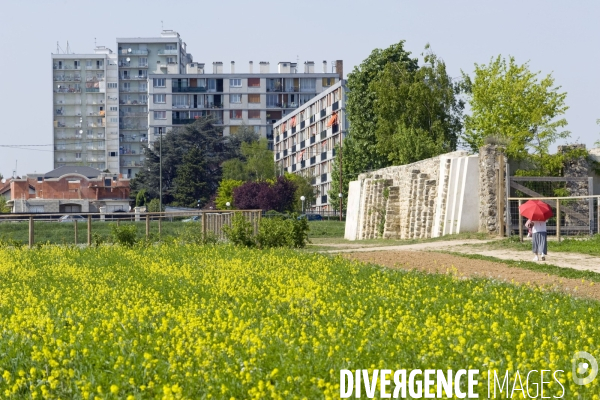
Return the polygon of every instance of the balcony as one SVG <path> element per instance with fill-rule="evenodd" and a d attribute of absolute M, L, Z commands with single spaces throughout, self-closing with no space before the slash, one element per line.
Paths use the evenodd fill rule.
<path fill-rule="evenodd" d="M 145 118 L 149 115 L 148 114 L 147 112 L 125 112 L 121 111 L 119 114 L 120 117 L 124 117 L 141 118 L 139 117 Z"/>
<path fill-rule="evenodd" d="M 146 136 L 140 135 L 121 135 L 119 139 L 120 142 L 125 143 L 143 143 L 147 141 L 147 140 Z"/>
<path fill-rule="evenodd" d="M 89 93 L 91 92 L 93 93 L 100 92 L 100 89 L 98 88 L 87 88 L 86 87 L 85 92 Z"/>
<path fill-rule="evenodd" d="M 123 160 L 120 162 L 120 166 L 123 167 L 141 167 L 142 165 L 143 164 L 139 161 L 135 161 Z"/>
<path fill-rule="evenodd" d="M 127 74 L 129 75 L 120 75 L 119 78 L 121 80 L 146 80 L 148 79 L 147 75 L 131 75 Z"/>
<path fill-rule="evenodd" d="M 197 120 L 194 118 L 173 118 L 172 122 L 174 126 L 175 125 L 182 125 L 191 124 L 195 122 Z"/>
<path fill-rule="evenodd" d="M 174 49 L 164 49 L 162 50 L 158 50 L 158 55 L 176 55 L 178 54 L 178 50 Z"/>
<path fill-rule="evenodd" d="M 132 50 L 126 49 L 121 49 L 121 50 L 119 53 L 119 54 L 124 55 L 148 55 L 148 50 L 130 49 Z"/>
<path fill-rule="evenodd" d="M 81 88 L 62 88 L 62 87 L 54 90 L 55 93 L 81 93 Z"/>
<path fill-rule="evenodd" d="M 67 75 L 58 75 L 54 76 L 54 81 L 61 82 L 61 81 L 70 82 L 80 82 L 81 80 L 81 75 L 77 74 L 69 74 Z"/>
<path fill-rule="evenodd" d="M 193 87 L 185 86 L 173 86 L 171 90 L 175 93 L 193 93 L 206 92 L 206 87 L 204 86 Z"/>

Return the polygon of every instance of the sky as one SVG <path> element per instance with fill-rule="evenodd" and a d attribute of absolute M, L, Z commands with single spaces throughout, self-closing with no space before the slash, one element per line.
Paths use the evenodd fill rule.
<path fill-rule="evenodd" d="M 494 2 L 477 0 L 431 1 L 384 0 L 362 1 L 353 0 L 253 1 L 232 0 L 211 2 L 179 0 L 175 2 L 106 0 L 100 2 L 23 0 L 18 2 L 2 0 L 0 51 L 4 59 L 0 64 L 0 76 L 4 77 L 0 105 L 0 174 L 11 176 L 18 160 L 17 175 L 52 170 L 52 78 L 51 53 L 56 53 L 57 41 L 64 51 L 68 40 L 70 49 L 77 53 L 92 53 L 95 45 L 104 45 L 116 51 L 116 37 L 158 37 L 162 28 L 179 32 L 195 61 L 205 63 L 210 70 L 213 61 L 222 61 L 226 73 L 232 60 L 236 62 L 236 72 L 246 72 L 250 61 L 254 61 L 256 72 L 259 61 L 269 61 L 274 72 L 279 61 L 299 62 L 299 68 L 306 61 L 314 61 L 319 72 L 322 61 L 343 60 L 345 76 L 376 48 L 385 48 L 404 39 L 406 49 L 418 57 L 429 42 L 433 51 L 445 61 L 450 75 L 457 78 L 464 72 L 471 74 L 475 63 L 485 64 L 498 55 L 514 56 L 519 64 L 529 62 L 531 70 L 553 75 L 556 84 L 567 93 L 569 142 L 585 143 L 590 149 L 600 137 L 599 117 L 600 75 L 597 68 L 600 64 L 600 2 L 588 0 L 572 2 L 548 0 L 507 0 Z M 1 147 L 7 145 L 30 145 L 25 149 Z"/>

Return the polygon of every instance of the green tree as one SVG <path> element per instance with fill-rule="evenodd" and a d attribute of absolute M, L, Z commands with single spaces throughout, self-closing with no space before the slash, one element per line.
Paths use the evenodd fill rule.
<path fill-rule="evenodd" d="M 317 194 L 316 192 L 316 188 L 311 184 L 310 179 L 301 175 L 289 173 L 285 173 L 285 178 L 295 183 L 296 188 L 294 196 L 294 211 L 302 212 L 302 203 L 300 199 L 303 195 L 305 198 L 305 210 L 309 208 L 312 203 L 316 198 Z"/>
<path fill-rule="evenodd" d="M 268 149 L 268 143 L 266 139 L 259 139 L 261 140 L 248 142 L 242 141 L 240 147 L 240 157 L 223 162 L 223 179 L 229 179 L 247 181 L 259 181 L 271 179 L 275 178 L 275 165 L 272 151 Z"/>
<path fill-rule="evenodd" d="M 387 63 L 377 80 L 371 82 L 370 86 L 378 100 L 373 107 L 378 123 L 376 129 L 376 142 L 379 153 L 386 156 L 389 165 L 403 165 L 456 150 L 457 143 L 462 127 L 462 112 L 465 104 L 459 97 L 461 90 L 459 85 L 453 82 L 447 73 L 445 63 L 426 48 L 424 56 L 425 64 L 416 70 L 409 68 L 405 62 Z"/>
<path fill-rule="evenodd" d="M 228 179 L 223 179 L 220 183 L 215 201 L 217 209 L 223 210 L 227 209 L 226 203 L 229 202 L 231 208 L 235 208 L 233 197 L 233 190 L 237 187 L 242 185 L 244 181 L 240 180 Z"/>
<path fill-rule="evenodd" d="M 172 194 L 174 199 L 174 204 L 183 207 L 195 207 L 199 200 L 201 205 L 206 202 L 212 193 L 207 187 L 206 181 L 207 176 L 205 168 L 206 162 L 201 150 L 197 147 L 193 147 L 183 156 L 183 161 L 178 169 L 174 181 Z"/>
<path fill-rule="evenodd" d="M 139 191 L 136 196 L 136 207 L 141 207 L 146 205 L 147 201 L 146 191 L 147 190 L 143 189 Z"/>
<path fill-rule="evenodd" d="M 174 199 L 173 194 L 175 179 L 187 152 L 194 147 L 199 150 L 204 161 L 205 175 L 205 188 L 207 193 L 214 194 L 218 188 L 222 173 L 221 165 L 225 161 L 235 156 L 238 151 L 228 138 L 223 137 L 221 129 L 213 124 L 214 120 L 210 117 L 203 117 L 197 119 L 194 123 L 180 127 L 172 131 L 167 132 L 162 141 L 163 204 L 170 204 Z M 159 197 L 160 145 L 161 141 L 156 140 L 153 145 L 144 147 L 145 159 L 143 167 L 131 182 L 131 195 L 134 200 L 140 190 L 145 189 L 149 200 Z"/>
<path fill-rule="evenodd" d="M 11 212 L 11 208 L 7 205 L 7 201 L 5 197 L 1 195 L 0 196 L 0 213 L 9 213 Z"/>
<path fill-rule="evenodd" d="M 407 71 L 416 71 L 418 67 L 417 60 L 409 57 L 411 53 L 404 50 L 404 40 L 385 49 L 376 49 L 358 66 L 349 74 L 347 83 L 348 91 L 346 106 L 347 116 L 349 122 L 351 139 L 344 143 L 344 147 L 349 147 L 347 162 L 343 164 L 344 173 L 355 176 L 359 173 L 369 170 L 381 168 L 390 164 L 386 154 L 381 152 L 376 140 L 379 117 L 374 109 L 379 100 L 371 82 L 378 80 L 387 65 L 391 63 L 397 63 L 404 64 Z"/>
<path fill-rule="evenodd" d="M 511 56 L 507 61 L 499 55 L 487 65 L 476 65 L 473 80 L 463 72 L 464 82 L 470 96 L 471 115 L 466 116 L 464 139 L 467 145 L 476 152 L 483 143 L 486 137 L 496 135 L 506 139 L 506 153 L 509 158 L 516 160 L 528 159 L 540 171 L 554 169 L 557 160 L 549 155 L 549 146 L 557 140 L 569 137 L 570 131 L 562 130 L 567 124 L 566 119 L 561 117 L 568 108 L 565 104 L 566 92 L 559 92 L 560 87 L 555 86 L 554 79 L 550 74 L 541 78 L 539 72 L 535 73 L 530 71 L 528 63 L 519 66 Z"/>

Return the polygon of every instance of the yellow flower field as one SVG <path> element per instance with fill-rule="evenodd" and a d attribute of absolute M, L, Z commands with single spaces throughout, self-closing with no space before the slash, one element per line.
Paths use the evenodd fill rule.
<path fill-rule="evenodd" d="M 160 398 L 215 399 L 276 398 L 339 398 L 340 369 L 474 369 L 507 371 L 539 369 L 562 369 L 567 399 L 598 399 L 600 377 L 586 387 L 572 384 L 571 359 L 575 351 L 585 351 L 600 357 L 600 308 L 598 302 L 581 300 L 556 293 L 484 280 L 461 280 L 453 277 L 392 270 L 319 255 L 286 250 L 259 251 L 225 246 L 163 245 L 146 248 L 105 247 L 86 249 L 50 246 L 34 250 L 0 249 L 0 398 L 123 399 Z M 560 395 L 560 386 L 555 383 L 546 388 L 545 396 Z M 487 398 L 487 386 L 480 386 L 481 398 Z"/>

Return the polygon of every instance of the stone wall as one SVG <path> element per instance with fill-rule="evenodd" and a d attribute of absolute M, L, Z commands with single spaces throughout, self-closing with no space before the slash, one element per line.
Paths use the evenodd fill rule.
<path fill-rule="evenodd" d="M 500 167 L 499 162 L 499 156 L 504 153 L 495 145 L 485 145 L 480 148 L 479 155 L 479 196 L 480 200 L 479 211 L 479 231 L 494 234 L 499 234 L 498 217 L 498 180 L 500 175 L 498 171 Z M 505 174 L 508 168 L 505 168 L 500 178 L 502 182 L 500 195 L 505 195 Z M 504 156 L 504 166 L 508 165 L 506 158 Z M 506 209 L 500 211 L 505 215 Z"/>

